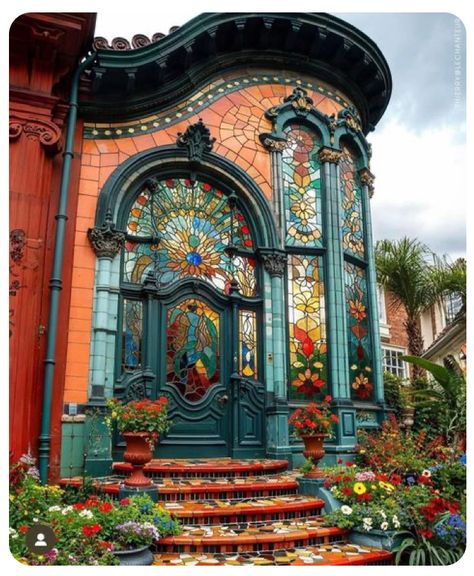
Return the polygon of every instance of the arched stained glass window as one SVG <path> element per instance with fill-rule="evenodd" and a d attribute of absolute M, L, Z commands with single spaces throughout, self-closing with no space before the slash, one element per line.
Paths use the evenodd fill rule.
<path fill-rule="evenodd" d="M 288 246 L 322 247 L 323 243 L 322 226 L 321 171 L 317 153 L 321 145 L 320 141 L 315 132 L 304 125 L 298 124 L 290 124 L 286 129 L 287 142 L 282 154 L 284 197 L 286 224 L 286 242 Z"/>
<path fill-rule="evenodd" d="M 206 281 L 222 292 L 228 293 L 231 281 L 236 278 L 242 295 L 253 297 L 257 294 L 256 265 L 253 252 L 254 246 L 250 229 L 242 212 L 230 206 L 226 195 L 208 182 L 175 178 L 163 180 L 149 179 L 138 195 L 130 211 L 126 227 L 127 237 L 124 253 L 123 281 L 133 283 L 142 283 L 147 273 L 153 269 L 158 283 L 162 286 L 166 286 L 178 280 L 193 277 Z M 238 251 L 232 258 L 226 253 L 226 248 L 231 245 Z"/>
<path fill-rule="evenodd" d="M 364 257 L 364 238 L 362 208 L 362 189 L 357 172 L 355 162 L 355 156 L 349 147 L 343 143 L 340 164 L 341 189 L 342 207 L 342 227 L 343 247 L 344 251 L 355 256 L 362 258 Z"/>
<path fill-rule="evenodd" d="M 368 303 L 366 274 L 364 269 L 346 261 L 345 266 L 345 282 L 347 313 L 349 364 L 351 391 L 351 398 L 359 400 L 371 400 L 373 395 L 373 378 L 370 333 L 368 321 Z"/>

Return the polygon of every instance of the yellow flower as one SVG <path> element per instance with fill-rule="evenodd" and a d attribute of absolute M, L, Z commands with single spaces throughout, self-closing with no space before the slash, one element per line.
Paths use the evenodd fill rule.
<path fill-rule="evenodd" d="M 374 490 L 378 489 L 377 488 L 377 486 L 375 485 L 371 485 L 371 488 Z"/>
<path fill-rule="evenodd" d="M 366 493 L 367 490 L 365 486 L 362 482 L 356 482 L 354 485 L 353 489 L 356 494 L 361 495 L 365 493 Z"/>
<path fill-rule="evenodd" d="M 394 490 L 394 486 L 391 484 L 386 482 L 380 481 L 379 482 L 379 486 L 388 492 L 392 492 Z"/>
<path fill-rule="evenodd" d="M 115 418 L 117 417 L 117 413 L 116 411 L 112 411 L 111 416 L 113 417 L 111 418 Z"/>

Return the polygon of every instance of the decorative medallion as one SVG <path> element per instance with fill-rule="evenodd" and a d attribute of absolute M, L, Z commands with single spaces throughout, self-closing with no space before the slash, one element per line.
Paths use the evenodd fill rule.
<path fill-rule="evenodd" d="M 201 117 L 198 122 L 189 126 L 185 133 L 178 133 L 177 144 L 180 147 L 186 147 L 190 161 L 198 162 L 202 161 L 204 152 L 210 152 L 216 139 L 211 137 L 210 131 L 204 124 Z"/>

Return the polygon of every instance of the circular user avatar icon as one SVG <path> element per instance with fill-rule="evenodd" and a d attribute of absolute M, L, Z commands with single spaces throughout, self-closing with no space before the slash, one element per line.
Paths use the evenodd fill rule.
<path fill-rule="evenodd" d="M 26 534 L 26 545 L 30 551 L 39 554 L 47 552 L 51 550 L 56 542 L 56 537 L 51 527 L 43 524 L 35 524 L 29 528 Z"/>

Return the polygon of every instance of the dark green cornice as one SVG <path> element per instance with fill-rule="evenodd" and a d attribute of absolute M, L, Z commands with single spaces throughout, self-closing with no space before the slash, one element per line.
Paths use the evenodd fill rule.
<path fill-rule="evenodd" d="M 364 133 L 373 128 L 383 114 L 391 95 L 391 74 L 384 57 L 374 42 L 353 26 L 329 14 L 263 13 L 211 13 L 198 16 L 164 38 L 134 50 L 99 50 L 97 62 L 93 68 L 87 90 L 82 95 L 81 108 L 84 118 L 94 121 L 113 121 L 150 114 L 197 87 L 212 74 L 245 66 L 262 66 L 275 71 L 286 69 L 311 75 L 332 85 L 353 101 L 360 112 Z"/>

